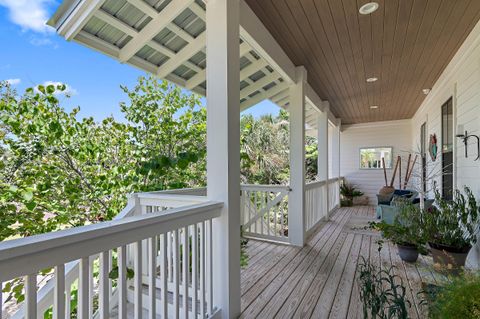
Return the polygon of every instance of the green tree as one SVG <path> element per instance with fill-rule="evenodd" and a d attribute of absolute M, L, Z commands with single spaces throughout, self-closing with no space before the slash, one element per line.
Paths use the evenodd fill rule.
<path fill-rule="evenodd" d="M 155 79 L 141 77 L 134 89 L 123 88 L 130 101 L 120 106 L 127 122 L 118 122 L 111 117 L 97 123 L 91 118 L 79 119 L 77 115 L 80 109 L 76 108 L 67 113 L 60 105 L 58 97 L 66 89 L 65 85 L 51 85 L 28 89 L 21 97 L 5 83 L 0 84 L 0 241 L 10 237 L 22 237 L 95 222 L 111 219 L 124 207 L 127 193 L 182 187 L 205 186 L 205 163 L 206 111 L 200 107 L 198 96 L 183 93 L 181 89 Z"/>
<path fill-rule="evenodd" d="M 288 183 L 289 167 L 289 128 L 288 119 L 286 112 L 282 111 L 278 116 L 266 115 L 256 119 L 251 115 L 246 115 L 241 118 L 241 167 L 242 181 L 245 183 L 270 184 L 284 184 Z"/>
<path fill-rule="evenodd" d="M 244 115 L 241 119 L 241 168 L 242 182 L 246 183 L 263 184 L 288 184 L 290 171 L 289 166 L 289 156 L 290 152 L 289 147 L 290 142 L 289 119 L 288 112 L 281 110 L 277 116 L 269 115 L 262 116 L 257 119 L 250 115 Z M 318 170 L 317 166 L 318 152 L 317 142 L 315 138 L 306 135 L 305 141 L 306 159 L 306 179 L 311 181 L 316 179 Z"/>

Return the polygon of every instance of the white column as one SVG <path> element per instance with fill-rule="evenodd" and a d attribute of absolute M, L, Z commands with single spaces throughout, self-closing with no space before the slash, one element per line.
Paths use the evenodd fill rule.
<path fill-rule="evenodd" d="M 338 119 L 337 122 L 336 132 L 337 136 L 337 153 L 336 151 L 337 157 L 336 161 L 337 163 L 337 177 L 340 177 L 341 175 L 341 168 L 340 163 L 341 163 L 340 159 L 341 153 L 341 119 Z"/>
<path fill-rule="evenodd" d="M 217 200 L 224 203 L 221 216 L 213 220 L 213 289 L 214 305 L 221 308 L 223 318 L 237 318 L 240 314 L 240 196 L 240 144 L 239 65 L 239 0 L 207 0 L 206 5 L 206 24 L 207 44 L 206 49 L 207 73 L 207 195 L 210 200 Z"/>
<path fill-rule="evenodd" d="M 326 188 L 326 194 L 324 204 L 325 215 L 328 217 L 329 200 L 328 185 L 328 168 L 329 170 L 328 161 L 329 156 L 328 151 L 328 139 L 329 141 L 328 132 L 328 107 L 326 107 L 324 111 L 318 115 L 317 121 L 317 126 L 318 154 L 318 179 L 322 181 L 326 181 L 325 190 Z"/>
<path fill-rule="evenodd" d="M 305 242 L 305 222 L 304 209 L 305 187 L 305 86 L 307 79 L 307 74 L 305 68 L 301 66 L 296 68 L 296 82 L 290 86 L 290 103 L 289 107 L 290 117 L 290 185 L 291 191 L 289 194 L 288 221 L 290 243 L 297 246 L 303 246 Z"/>

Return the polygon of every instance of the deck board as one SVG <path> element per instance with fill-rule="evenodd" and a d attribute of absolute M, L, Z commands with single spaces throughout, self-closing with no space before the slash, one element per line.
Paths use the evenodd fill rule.
<path fill-rule="evenodd" d="M 419 304 L 423 296 L 418 294 L 422 288 L 421 281 L 436 282 L 438 275 L 428 267 L 429 259 L 422 256 L 416 264 L 409 264 L 401 261 L 393 245 L 384 244 L 382 250 L 378 251 L 379 234 L 361 228 L 374 218 L 374 211 L 372 207 L 360 206 L 351 208 L 343 208 L 336 211 L 329 221 L 322 224 L 308 239 L 306 245 L 302 248 L 271 243 L 260 243 L 251 239 L 248 246 L 252 245 L 253 249 L 248 251 L 255 254 L 254 261 L 242 270 L 242 311 L 241 318 L 362 318 L 362 306 L 359 299 L 357 264 L 364 258 L 386 269 L 394 264 L 396 273 L 407 286 L 407 298 L 412 301 L 412 307 L 408 310 L 413 318 L 422 318 L 426 313 Z"/>
<path fill-rule="evenodd" d="M 308 243 L 303 248 L 299 249 L 297 254 L 288 263 L 278 266 L 279 272 L 269 280 L 265 280 L 265 278 L 258 282 L 258 286 L 256 290 L 250 289 L 248 293 L 242 292 L 242 318 L 255 318 L 263 309 L 273 296 L 277 294 L 281 289 L 286 280 L 290 277 L 293 272 L 304 260 L 315 247 L 321 243 L 323 238 L 328 238 L 338 226 L 335 221 L 346 215 L 346 212 L 342 212 L 333 217 L 333 222 L 327 224 L 311 237 Z"/>

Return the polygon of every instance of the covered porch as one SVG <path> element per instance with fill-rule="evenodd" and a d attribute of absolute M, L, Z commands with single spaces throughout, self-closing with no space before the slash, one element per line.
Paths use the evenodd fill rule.
<path fill-rule="evenodd" d="M 431 257 L 421 256 L 419 261 L 413 264 L 402 261 L 398 255 L 395 246 L 385 241 L 383 248 L 379 250 L 379 233 L 363 229 L 369 221 L 375 220 L 374 208 L 370 206 L 357 206 L 349 208 L 341 208 L 335 211 L 330 220 L 321 223 L 308 238 L 306 244 L 303 248 L 267 243 L 255 240 L 249 241 L 248 252 L 251 257 L 249 265 L 242 272 L 241 282 L 242 294 L 242 313 L 240 318 L 363 318 L 362 305 L 359 296 L 359 280 L 358 265 L 363 262 L 363 258 L 384 269 L 394 266 L 394 272 L 403 283 L 407 290 L 407 295 L 412 304 L 409 313 L 409 318 L 423 318 L 427 316 L 424 291 L 425 284 L 437 284 L 444 280 L 442 275 L 433 270 Z"/>
<path fill-rule="evenodd" d="M 49 22 L 63 37 L 153 74 L 206 97 L 207 119 L 207 188 L 131 194 L 127 205 L 113 221 L 0 243 L 0 284 L 21 276 L 25 283 L 25 301 L 13 318 L 39 318 L 51 310 L 55 318 L 70 318 L 72 311 L 72 291 L 76 291 L 76 318 L 256 318 L 284 317 L 339 318 L 362 317 L 357 280 L 357 266 L 363 257 L 382 267 L 396 266 L 395 271 L 408 287 L 407 295 L 415 302 L 409 310 L 413 318 L 425 317 L 419 294 L 422 282 L 440 280 L 427 266 L 432 263 L 423 257 L 414 265 L 402 262 L 388 243 L 379 253 L 376 241 L 378 234 L 362 229 L 374 216 L 372 206 L 339 208 L 344 171 L 354 178 L 349 167 L 358 163 L 356 153 L 361 146 L 374 146 L 384 134 L 380 131 L 371 135 L 355 134 L 344 146 L 342 129 L 358 125 L 368 129 L 375 121 L 388 128 L 396 120 L 412 121 L 407 138 L 409 146 L 418 143 L 413 133 L 430 113 L 431 130 L 439 126 L 440 116 L 423 105 L 422 87 L 440 92 L 452 76 L 437 81 L 443 70 L 479 68 L 475 59 L 480 41 L 480 4 L 475 1 L 442 4 L 435 1 L 408 3 L 404 1 L 380 1 L 378 15 L 363 14 L 357 5 L 366 1 L 345 1 L 344 6 L 328 1 L 312 2 L 221 0 L 121 0 L 65 0 Z M 290 180 L 288 185 L 240 185 L 239 113 L 267 99 L 288 111 L 290 116 Z M 466 118 L 479 113 L 477 93 L 465 93 L 480 82 L 478 73 L 458 76 L 467 84 L 448 86 L 456 95 L 459 88 L 468 107 L 462 120 L 471 132 L 478 131 L 478 125 Z M 318 172 L 316 181 L 305 180 L 305 135 L 315 136 L 318 142 Z M 240 268 L 241 235 L 249 240 L 246 249 L 250 259 L 247 268 Z M 39 286 L 39 272 L 53 267 L 49 281 Z M 371 182 L 376 177 L 360 171 L 361 181 Z M 432 64 L 426 62 L 441 46 L 442 52 Z M 467 174 L 457 165 L 454 172 L 460 178 Z M 397 136 L 388 139 L 397 152 Z M 426 102 L 435 102 L 436 95 L 429 95 Z M 461 54 L 454 55 L 463 43 Z M 441 38 L 449 45 L 439 45 Z"/>

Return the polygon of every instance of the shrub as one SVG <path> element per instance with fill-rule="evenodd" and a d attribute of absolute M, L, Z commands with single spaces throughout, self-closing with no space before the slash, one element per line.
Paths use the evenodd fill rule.
<path fill-rule="evenodd" d="M 429 241 L 433 243 L 458 248 L 472 247 L 476 242 L 480 224 L 480 208 L 471 190 L 467 187 L 464 188 L 465 196 L 457 189 L 453 201 L 448 201 L 442 198 L 436 189 L 435 196 L 436 207 L 425 213 L 426 230 L 428 231 Z"/>
<path fill-rule="evenodd" d="M 422 218 L 422 212 L 420 208 L 411 204 L 407 204 L 401 208 L 400 214 L 396 216 L 393 224 L 391 225 L 383 221 L 377 223 L 373 222 L 370 223 L 370 227 L 381 231 L 384 238 L 396 244 L 405 245 L 412 245 L 423 251 L 422 248 L 426 243 L 426 235 L 424 229 L 424 224 Z"/>
<path fill-rule="evenodd" d="M 449 319 L 454 319 L 458 318 L 467 319 L 480 318 L 480 275 L 468 275 L 468 274 L 453 279 L 450 283 L 440 289 L 436 295 L 430 306 L 430 318 Z"/>

